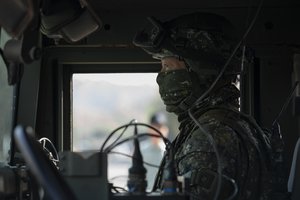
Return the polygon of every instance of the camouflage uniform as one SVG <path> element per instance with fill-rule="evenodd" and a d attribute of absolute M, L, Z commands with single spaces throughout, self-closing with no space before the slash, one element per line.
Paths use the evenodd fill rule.
<path fill-rule="evenodd" d="M 206 130 L 207 134 L 211 135 L 217 147 L 220 157 L 220 162 L 222 173 L 222 188 L 218 199 L 227 199 L 234 193 L 234 189 L 232 180 L 234 180 L 238 189 L 234 199 L 253 200 L 267 200 L 271 188 L 270 181 L 270 177 L 268 169 L 269 157 L 268 153 L 270 149 L 268 142 L 263 132 L 257 126 L 238 111 L 238 90 L 233 86 L 229 86 L 221 89 L 217 94 L 206 99 L 198 106 L 197 111 L 193 113 L 199 121 L 203 129 L 199 129 L 197 125 L 187 116 L 178 116 L 181 123 L 180 132 L 172 145 L 175 152 L 175 163 L 178 175 L 184 175 L 190 178 L 191 183 L 190 188 L 191 199 L 213 199 L 216 192 L 218 176 L 217 170 L 218 164 L 215 151 L 206 134 L 202 130 Z"/>
<path fill-rule="evenodd" d="M 271 181 L 269 164 L 272 156 L 268 139 L 264 133 L 257 125 L 254 120 L 238 111 L 238 105 L 239 91 L 231 84 L 235 79 L 241 68 L 241 63 L 252 65 L 253 57 L 250 51 L 236 47 L 237 38 L 231 23 L 221 16 L 210 13 L 192 13 L 172 19 L 163 23 L 153 18 L 149 18 L 152 26 L 142 30 L 134 37 L 134 44 L 142 48 L 154 58 L 163 60 L 171 56 L 177 63 L 184 62 L 185 69 L 169 66 L 170 70 L 161 70 L 156 79 L 159 86 L 159 92 L 168 112 L 177 113 L 180 124 L 180 132 L 172 145 L 168 155 L 173 155 L 178 175 L 183 175 L 190 178 L 191 199 L 215 199 L 216 194 L 220 191 L 218 199 L 261 200 L 267 200 L 271 189 L 270 181 Z M 161 167 L 155 187 L 162 187 L 162 172 L 166 167 Z M 169 166 L 171 162 L 167 156 L 161 166 Z M 170 173 L 166 172 L 165 176 L 169 182 Z M 199 121 L 192 121 L 192 116 Z M 212 85 L 216 79 L 216 84 Z"/>

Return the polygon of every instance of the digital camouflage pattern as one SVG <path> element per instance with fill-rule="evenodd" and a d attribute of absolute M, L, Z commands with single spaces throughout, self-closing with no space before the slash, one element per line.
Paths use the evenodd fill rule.
<path fill-rule="evenodd" d="M 186 115 L 178 117 L 181 123 L 180 132 L 175 140 L 172 144 L 172 148 L 175 152 L 175 162 L 178 175 L 189 177 L 191 182 L 190 188 L 191 192 L 190 195 L 191 199 L 214 199 L 218 185 L 218 176 L 217 169 L 219 164 L 221 165 L 222 175 L 222 188 L 218 199 L 227 199 L 237 191 L 234 199 L 245 200 L 267 200 L 271 189 L 271 180 L 268 163 L 270 162 L 270 146 L 266 135 L 256 126 L 254 121 L 239 113 L 238 108 L 238 101 L 239 92 L 234 86 L 230 85 L 221 89 L 214 95 L 204 100 L 197 108 L 193 115 L 198 119 L 203 129 L 199 129 L 197 125 Z M 211 135 L 218 150 L 220 157 L 220 163 L 217 162 L 216 154 L 207 134 Z M 237 188 L 233 187 L 235 181 Z M 200 131 L 204 129 L 207 132 Z"/>
<path fill-rule="evenodd" d="M 257 125 L 254 120 L 238 111 L 239 101 L 239 91 L 231 84 L 235 79 L 241 68 L 241 63 L 246 65 L 252 63 L 253 59 L 252 52 L 242 48 L 236 49 L 237 39 L 233 29 L 231 23 L 221 16 L 209 13 L 191 13 L 163 23 L 152 18 L 150 29 L 145 29 L 137 34 L 134 40 L 134 44 L 142 48 L 156 59 L 162 59 L 170 56 L 185 63 L 186 69 L 163 71 L 158 74 L 157 79 L 160 94 L 167 111 L 177 114 L 180 125 L 178 134 L 161 166 L 154 190 L 158 187 L 162 188 L 162 170 L 168 174 L 166 167 L 170 163 L 169 155 L 174 156 L 177 174 L 190 178 L 190 199 L 202 199 L 206 200 L 215 199 L 216 194 L 220 193 L 217 199 L 262 200 L 267 200 L 272 187 L 270 163 L 272 155 L 268 137 Z M 208 90 L 210 95 L 201 102 L 196 101 Z M 220 74 L 221 75 L 216 84 L 212 84 Z M 191 112 L 194 117 L 199 122 L 192 121 Z M 191 108 L 197 102 L 197 107 L 190 110 Z M 219 160 L 216 156 L 216 151 L 220 156 Z M 221 71 L 226 68 L 225 73 Z M 231 62 L 226 66 L 227 61 Z M 213 147 L 214 143 L 217 150 Z"/>

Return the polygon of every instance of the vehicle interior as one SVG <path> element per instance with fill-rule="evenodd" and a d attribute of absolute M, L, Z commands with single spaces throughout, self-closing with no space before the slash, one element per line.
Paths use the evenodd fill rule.
<path fill-rule="evenodd" d="M 254 64 L 244 68 L 239 75 L 238 84 L 240 92 L 240 110 L 246 114 L 252 116 L 261 127 L 277 133 L 284 141 L 282 148 L 278 148 L 279 161 L 282 165 L 282 170 L 278 175 L 285 181 L 291 199 L 300 199 L 300 175 L 297 142 L 299 137 L 300 89 L 298 85 L 300 78 L 300 3 L 296 0 L 197 0 L 184 0 L 147 1 L 129 0 L 124 1 L 72 0 L 12 0 L 0 2 L 0 45 L 1 49 L 0 70 L 0 199 L 24 199 L 145 199 L 149 198 L 164 199 L 190 199 L 188 194 L 179 192 L 168 196 L 150 192 L 141 194 L 131 195 L 123 184 L 113 186 L 115 180 L 106 174 L 123 170 L 123 179 L 128 183 L 127 173 L 132 159 L 125 156 L 108 157 L 107 153 L 117 146 L 121 152 L 131 148 L 133 143 L 138 137 L 133 135 L 138 124 L 140 132 L 147 132 L 150 116 L 153 112 L 165 110 L 161 100 L 153 100 L 152 94 L 159 95 L 155 78 L 161 68 L 161 64 L 140 48 L 133 44 L 134 35 L 149 23 L 149 16 L 163 22 L 180 15 L 197 12 L 213 13 L 223 16 L 232 23 L 240 40 L 237 46 L 250 48 L 254 53 Z M 171 134 L 167 137 L 172 141 L 178 132 L 176 116 L 166 113 Z M 119 173 L 110 176 L 121 176 Z"/>

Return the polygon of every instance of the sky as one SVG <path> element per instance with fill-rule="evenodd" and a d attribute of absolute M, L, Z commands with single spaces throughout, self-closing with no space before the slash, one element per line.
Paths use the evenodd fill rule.
<path fill-rule="evenodd" d="M 123 85 L 134 86 L 141 85 L 141 84 L 153 86 L 153 84 L 156 84 L 156 79 L 157 73 L 110 73 L 106 73 L 104 74 L 74 74 L 73 77 L 74 78 L 82 80 L 100 81 L 104 81 L 118 85 Z"/>

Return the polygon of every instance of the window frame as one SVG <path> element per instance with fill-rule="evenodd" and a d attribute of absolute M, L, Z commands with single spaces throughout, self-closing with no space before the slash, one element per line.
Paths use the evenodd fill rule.
<path fill-rule="evenodd" d="M 63 151 L 72 150 L 72 76 L 76 73 L 154 73 L 159 71 L 161 67 L 160 62 L 151 58 L 151 57 L 142 50 L 138 48 L 111 47 L 85 46 L 59 46 L 55 47 L 49 48 L 45 52 L 47 55 L 43 65 L 54 69 L 54 85 L 55 95 L 54 110 L 56 110 L 53 125 L 56 133 L 53 139 L 57 145 L 58 150 Z"/>

